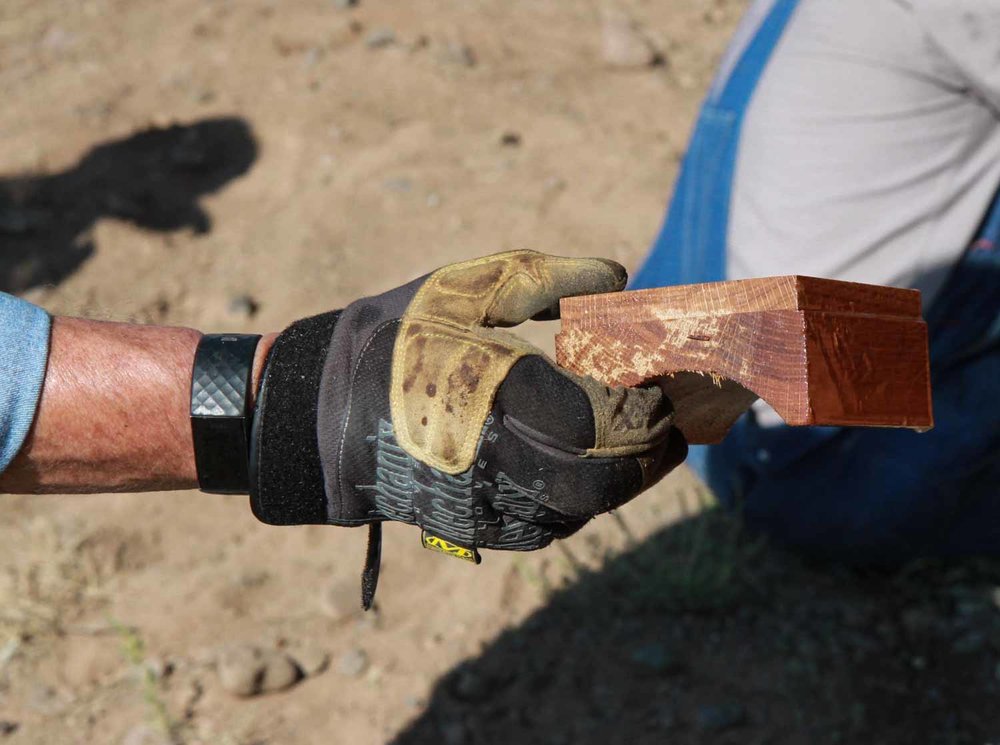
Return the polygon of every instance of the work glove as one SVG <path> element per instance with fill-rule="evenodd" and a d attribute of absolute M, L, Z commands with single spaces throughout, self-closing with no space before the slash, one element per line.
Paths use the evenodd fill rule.
<path fill-rule="evenodd" d="M 251 505 L 258 519 L 273 524 L 371 525 L 361 600 L 368 608 L 374 595 L 381 550 L 380 522 L 391 519 L 420 526 L 423 546 L 479 563 L 479 549 L 534 550 L 575 532 L 591 518 L 627 502 L 683 460 L 688 446 L 672 425 L 673 408 L 659 388 L 610 388 L 557 367 L 537 348 L 498 327 L 514 326 L 532 318 L 556 318 L 560 297 L 622 290 L 627 280 L 624 268 L 608 260 L 559 258 L 530 251 L 512 251 L 445 267 L 384 294 L 356 301 L 344 309 L 298 321 L 278 336 L 268 358 L 254 420 L 251 454 Z"/>

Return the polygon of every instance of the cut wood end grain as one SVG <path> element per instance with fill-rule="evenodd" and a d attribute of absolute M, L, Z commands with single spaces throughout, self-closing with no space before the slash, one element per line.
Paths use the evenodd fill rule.
<path fill-rule="evenodd" d="M 759 397 L 771 405 L 788 424 L 899 427 L 925 430 L 933 426 L 926 326 L 920 316 L 921 298 L 917 291 L 798 276 L 783 276 L 566 298 L 561 303 L 562 329 L 556 338 L 557 360 L 563 367 L 618 387 L 658 383 L 675 404 L 678 426 L 692 444 L 720 441 L 738 417 Z"/>

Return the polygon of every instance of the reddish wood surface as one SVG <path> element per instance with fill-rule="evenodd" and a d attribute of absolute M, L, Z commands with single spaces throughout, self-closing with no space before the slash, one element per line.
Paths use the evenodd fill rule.
<path fill-rule="evenodd" d="M 719 442 L 737 418 L 758 396 L 770 404 L 789 425 L 834 425 L 927 428 L 933 426 L 926 327 L 920 316 L 920 292 L 797 276 L 788 276 L 663 288 L 565 299 L 561 302 L 562 329 L 556 338 L 557 360 L 564 368 L 593 376 L 607 384 L 633 386 L 656 381 L 674 401 L 679 427 L 691 443 Z"/>

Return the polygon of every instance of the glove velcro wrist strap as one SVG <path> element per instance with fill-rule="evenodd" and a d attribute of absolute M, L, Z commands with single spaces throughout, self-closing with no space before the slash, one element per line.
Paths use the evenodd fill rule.
<path fill-rule="evenodd" d="M 263 522 L 278 525 L 328 523 L 324 481 L 317 440 L 317 409 L 319 389 L 328 350 L 340 310 L 297 321 L 278 336 L 269 354 L 254 416 L 250 460 L 250 485 L 251 507 L 256 517 Z"/>

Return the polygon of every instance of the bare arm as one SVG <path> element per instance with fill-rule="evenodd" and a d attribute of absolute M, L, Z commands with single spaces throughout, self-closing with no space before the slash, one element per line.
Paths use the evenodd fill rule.
<path fill-rule="evenodd" d="M 0 493 L 68 493 L 163 490 L 197 488 L 197 481 L 189 416 L 190 377 L 193 359 L 201 334 L 194 329 L 110 323 L 60 317 L 53 319 L 49 358 L 43 389 L 32 430 L 20 453 L 0 477 Z M 252 390 L 256 390 L 265 357 L 275 335 L 264 336 L 255 356 Z"/>

